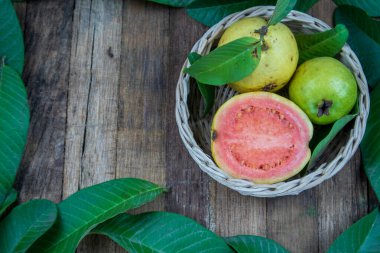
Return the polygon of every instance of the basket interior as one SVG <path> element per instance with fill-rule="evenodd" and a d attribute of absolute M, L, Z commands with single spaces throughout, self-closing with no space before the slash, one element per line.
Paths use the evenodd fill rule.
<path fill-rule="evenodd" d="M 188 106 L 190 115 L 189 122 L 190 127 L 194 135 L 194 137 L 199 146 L 205 153 L 211 157 L 210 143 L 211 136 L 210 136 L 212 120 L 218 108 L 226 101 L 237 93 L 227 85 L 218 87 L 216 88 L 215 97 L 215 103 L 210 113 L 204 117 L 202 117 L 204 106 L 204 102 L 194 80 L 191 79 L 190 86 L 190 90 L 188 98 Z M 330 161 L 335 158 L 348 141 L 350 137 L 350 130 L 352 130 L 354 121 L 352 121 L 338 134 L 319 158 L 313 167 L 307 170 L 306 173 L 300 173 L 306 175 L 316 170 L 321 165 Z M 295 33 L 307 33 L 320 32 L 305 28 L 300 22 L 290 21 L 288 22 L 283 22 Z M 314 132 L 321 132 L 323 127 L 314 125 Z M 350 66 L 344 62 L 344 60 L 339 56 L 336 58 L 350 68 Z M 282 93 L 288 89 L 288 85 L 276 93 Z M 217 42 L 218 38 L 216 38 L 211 48 L 213 48 Z M 288 181 L 301 176 L 299 175 L 287 180 Z"/>

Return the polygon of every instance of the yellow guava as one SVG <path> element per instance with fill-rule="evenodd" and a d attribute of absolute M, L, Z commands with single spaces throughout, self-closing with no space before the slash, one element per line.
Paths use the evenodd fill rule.
<path fill-rule="evenodd" d="M 321 125 L 329 124 L 334 122 L 350 112 L 354 105 L 357 99 L 357 86 L 355 78 L 349 69 L 339 61 L 330 57 L 319 57 L 305 62 L 297 69 L 295 74 L 289 85 L 289 93 L 290 99 L 303 109 L 313 123 Z"/>
<path fill-rule="evenodd" d="M 265 42 L 263 46 L 260 62 L 256 69 L 247 77 L 237 82 L 231 83 L 230 86 L 237 91 L 242 93 L 246 92 L 263 90 L 264 91 L 276 91 L 286 85 L 292 76 L 297 66 L 299 54 L 296 41 L 294 36 L 290 29 L 285 24 L 279 23 L 268 27 L 267 33 L 264 37 Z M 219 42 L 218 47 L 242 37 L 253 37 L 259 40 L 260 36 L 259 30 L 267 26 L 267 21 L 262 18 L 256 17 L 242 19 L 236 22 L 226 29 Z"/>

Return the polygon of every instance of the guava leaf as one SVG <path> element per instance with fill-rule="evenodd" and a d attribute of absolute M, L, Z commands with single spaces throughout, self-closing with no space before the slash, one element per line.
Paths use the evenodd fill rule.
<path fill-rule="evenodd" d="M 335 28 L 327 31 L 318 33 L 310 34 L 296 34 L 295 36 L 297 43 L 299 51 L 299 64 L 303 63 L 303 62 L 313 58 L 326 56 L 333 57 L 340 51 L 345 44 L 347 40 L 349 35 L 348 31 L 344 25 L 338 24 Z"/>
<path fill-rule="evenodd" d="M 368 215 L 361 219 L 350 227 L 337 238 L 329 248 L 328 253 L 380 253 L 380 214 L 377 208 Z"/>
<path fill-rule="evenodd" d="M 9 192 L 5 198 L 5 199 L 1 207 L 0 208 L 0 216 L 5 212 L 10 205 L 16 201 L 18 192 L 12 188 Z"/>
<path fill-rule="evenodd" d="M 278 0 L 273 14 L 270 19 L 268 23 L 268 25 L 274 25 L 278 23 L 283 19 L 289 14 L 291 10 L 293 10 L 297 2 L 297 0 Z"/>
<path fill-rule="evenodd" d="M 0 223 L 0 252 L 5 253 L 19 253 L 26 252 L 29 247 L 52 226 L 56 219 L 57 215 L 57 210 L 56 206 L 53 202 L 46 200 L 32 200 L 14 208 L 10 214 Z"/>
<path fill-rule="evenodd" d="M 371 104 L 370 108 L 369 117 L 367 123 L 366 131 L 360 146 L 362 154 L 363 166 L 370 183 L 378 199 L 380 200 L 380 131 L 379 133 L 380 125 L 380 84 L 375 87 L 370 96 L 371 100 Z"/>
<path fill-rule="evenodd" d="M 215 86 L 208 85 L 201 83 L 196 80 L 195 80 L 197 84 L 198 89 L 200 92 L 204 100 L 205 106 L 204 111 L 202 117 L 203 117 L 208 114 L 211 110 L 214 104 L 215 96 Z M 192 64 L 196 61 L 200 59 L 202 56 L 194 52 L 193 52 L 188 55 L 188 57 L 190 64 Z"/>
<path fill-rule="evenodd" d="M 275 0 L 194 0 L 187 8 L 187 12 L 189 16 L 190 16 L 199 22 L 207 26 L 211 26 L 217 23 L 225 17 L 233 13 L 245 10 L 245 9 L 256 6 L 271 5 L 275 5 L 277 1 Z M 296 10 L 307 12 L 306 11 L 319 0 L 302 0 L 297 3 L 295 7 Z"/>
<path fill-rule="evenodd" d="M 23 34 L 16 13 L 10 0 L 0 0 L 0 32 L 1 36 L 0 41 L 0 59 L 5 57 L 5 64 L 9 66 L 15 70 L 20 74 L 22 73 L 24 64 L 24 49 Z"/>
<path fill-rule="evenodd" d="M 224 238 L 228 245 L 232 247 L 237 253 L 248 253 L 252 252 L 269 253 L 274 253 L 272 252 L 281 253 L 286 253 L 290 252 L 273 240 L 258 236 L 248 235 L 237 235 L 239 236 L 228 237 Z"/>
<path fill-rule="evenodd" d="M 152 200 L 164 191 L 162 187 L 141 179 L 129 178 L 123 178 L 109 181 L 83 189 L 64 200 L 57 205 L 58 211 L 57 219 L 52 228 L 34 243 L 28 252 L 33 252 L 40 253 L 47 252 L 52 253 L 54 252 L 59 253 L 63 252 L 68 253 L 73 253 L 82 238 L 87 234 L 97 225 L 117 215 L 130 209 L 138 207 Z"/>
<path fill-rule="evenodd" d="M 380 21 L 375 21 L 363 11 L 357 8 L 350 6 L 340 6 L 335 10 L 334 15 L 335 23 L 340 23 L 345 24 L 350 33 L 348 40 L 348 43 L 355 52 L 361 63 L 369 85 L 372 87 L 380 81 L 380 71 L 376 68 L 380 61 Z"/>
<path fill-rule="evenodd" d="M 221 238 L 189 218 L 174 213 L 162 212 L 150 212 L 137 215 L 121 214 L 112 219 L 101 224 L 94 229 L 91 233 L 106 235 L 116 242 L 130 253 L 160 252 L 171 253 L 201 253 L 205 252 L 210 253 L 234 253 Z"/>
<path fill-rule="evenodd" d="M 185 7 L 189 5 L 190 3 L 194 1 L 195 0 L 150 0 L 148 1 L 155 2 L 161 4 L 170 6 L 175 7 Z"/>
<path fill-rule="evenodd" d="M 251 37 L 244 37 L 226 44 L 212 51 L 207 55 L 198 60 L 192 65 L 184 71 L 201 83 L 213 85 L 223 85 L 232 82 L 238 81 L 251 74 L 258 64 L 261 56 L 261 49 L 259 41 Z"/>
<path fill-rule="evenodd" d="M 356 114 L 349 114 L 351 115 L 346 115 L 341 118 L 334 123 L 332 127 L 327 136 L 324 137 L 312 151 L 311 157 L 309 163 L 308 168 L 311 168 L 315 163 L 317 159 L 323 152 L 328 146 L 329 144 L 342 129 L 353 119 L 358 115 Z"/>
<path fill-rule="evenodd" d="M 26 142 L 29 123 L 29 110 L 26 91 L 23 83 L 18 73 L 17 72 L 0 61 L 0 148 L 0 209 L 3 209 L 3 202 L 11 191 L 19 164 L 21 160 Z"/>
<path fill-rule="evenodd" d="M 348 5 L 352 6 L 357 7 L 363 10 L 369 15 L 375 17 L 379 17 L 380 15 L 380 5 L 378 0 L 333 0 L 338 6 L 343 5 Z"/>

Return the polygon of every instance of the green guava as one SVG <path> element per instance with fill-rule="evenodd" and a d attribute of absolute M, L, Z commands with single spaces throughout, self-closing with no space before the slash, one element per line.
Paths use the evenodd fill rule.
<path fill-rule="evenodd" d="M 258 66 L 251 74 L 242 80 L 229 84 L 232 88 L 239 92 L 264 91 L 277 91 L 287 84 L 296 69 L 299 55 L 297 45 L 293 34 L 287 26 L 281 23 L 267 27 L 267 21 L 262 18 L 256 17 L 242 19 L 236 22 L 226 29 L 219 42 L 218 47 L 237 39 L 244 37 L 253 37 L 259 40 L 260 36 L 260 32 L 264 34 L 265 32 L 264 38 L 265 42 L 262 48 L 261 58 Z"/>
<path fill-rule="evenodd" d="M 260 184 L 270 184 L 286 180 L 300 172 L 310 159 L 310 150 L 308 145 L 313 133 L 313 126 L 305 113 L 293 102 L 276 94 L 268 92 L 251 92 L 234 96 L 220 107 L 214 116 L 211 133 L 211 145 L 212 155 L 219 168 L 235 178 L 245 179 Z"/>
<path fill-rule="evenodd" d="M 350 112 L 355 104 L 357 97 L 357 86 L 355 78 L 349 69 L 339 61 L 330 57 L 320 57 L 305 62 L 299 67 L 290 83 L 289 90 L 290 99 L 303 109 L 313 123 L 321 125 L 329 124 L 334 122 Z"/>

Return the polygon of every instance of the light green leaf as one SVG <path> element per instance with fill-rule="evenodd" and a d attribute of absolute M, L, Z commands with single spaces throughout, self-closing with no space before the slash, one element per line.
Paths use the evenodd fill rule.
<path fill-rule="evenodd" d="M 366 131 L 360 146 L 361 148 L 364 169 L 371 185 L 378 199 L 380 200 L 380 130 L 379 132 L 380 126 L 380 84 L 375 87 L 370 96 L 371 102 L 369 117 L 367 123 Z"/>
<path fill-rule="evenodd" d="M 57 216 L 57 210 L 55 204 L 47 200 L 32 200 L 14 208 L 10 214 L 0 223 L 0 252 L 5 253 L 23 253 L 41 236 L 52 226 Z"/>
<path fill-rule="evenodd" d="M 309 168 L 311 168 L 315 163 L 317 159 L 323 152 L 328 146 L 330 143 L 341 130 L 353 119 L 358 115 L 355 114 L 350 114 L 352 115 L 347 115 L 336 121 L 333 125 L 327 136 L 322 139 L 315 148 L 312 152 L 308 167 Z"/>
<path fill-rule="evenodd" d="M 261 55 L 261 49 L 259 41 L 251 37 L 244 37 L 226 44 L 212 51 L 207 55 L 197 61 L 187 69 L 184 70 L 201 83 L 213 85 L 223 85 L 232 82 L 238 81 L 249 75 L 258 65 Z"/>
<path fill-rule="evenodd" d="M 236 12 L 242 11 L 248 8 L 256 6 L 271 5 L 275 5 L 277 1 L 275 0 L 195 0 L 187 7 L 187 11 L 188 15 L 198 21 L 207 26 L 211 26 L 219 22 L 220 20 L 229 15 Z M 319 0 L 301 0 L 303 1 L 298 1 L 294 9 L 305 12 L 315 3 Z"/>
<path fill-rule="evenodd" d="M 380 253 L 380 214 L 378 209 L 376 209 L 368 215 L 361 219 L 350 227 L 337 238 L 329 248 L 328 253 Z"/>
<path fill-rule="evenodd" d="M 54 252 L 59 253 L 63 252 L 68 253 L 74 252 L 81 239 L 93 228 L 97 225 L 117 215 L 130 209 L 138 207 L 152 200 L 164 191 L 162 187 L 141 179 L 127 178 L 113 180 L 90 187 L 84 189 L 72 195 L 57 205 L 58 209 L 58 215 L 57 220 L 51 229 L 32 246 L 30 252 L 42 253 L 45 252 L 53 253 Z"/>
<path fill-rule="evenodd" d="M 278 0 L 273 14 L 270 19 L 268 23 L 268 25 L 274 25 L 278 23 L 283 19 L 289 14 L 291 10 L 293 10 L 297 2 L 297 0 Z"/>
<path fill-rule="evenodd" d="M 296 38 L 299 51 L 299 64 L 303 63 L 303 62 L 313 58 L 326 56 L 333 57 L 340 51 L 345 44 L 347 40 L 349 35 L 348 31 L 344 25 L 338 24 L 335 28 L 327 31 L 318 33 L 310 34 L 298 34 L 294 37 Z"/>
<path fill-rule="evenodd" d="M 26 142 L 29 123 L 29 111 L 26 91 L 22 81 L 18 73 L 14 70 L 0 62 L 0 208 L 2 209 L 3 202 L 11 189 L 14 182 L 17 170 L 21 160 Z"/>
<path fill-rule="evenodd" d="M 18 192 L 12 188 L 11 189 L 8 194 L 7 194 L 3 203 L 1 207 L 0 208 L 0 215 L 5 212 L 10 205 L 16 201 Z"/>
<path fill-rule="evenodd" d="M 5 64 L 11 67 L 15 70 L 20 74 L 22 73 L 24 64 L 24 47 L 23 36 L 21 28 L 16 14 L 12 4 L 10 0 L 0 0 L 0 59 L 5 57 Z"/>
<path fill-rule="evenodd" d="M 248 235 L 237 235 L 239 236 L 228 237 L 224 238 L 228 245 L 229 245 L 238 253 L 251 253 L 255 252 L 260 253 L 289 253 L 286 249 L 276 242 L 270 239 L 258 236 Z"/>
<path fill-rule="evenodd" d="M 116 242 L 130 253 L 160 252 L 171 253 L 201 253 L 205 252 L 210 253 L 234 253 L 224 241 L 213 233 L 189 218 L 177 214 L 164 212 L 152 212 L 136 215 L 122 214 L 110 220 L 105 222 L 94 229 L 91 233 L 106 235 Z"/>
<path fill-rule="evenodd" d="M 380 21 L 376 21 L 372 19 L 363 11 L 357 8 L 349 6 L 340 6 L 335 10 L 334 15 L 335 23 L 345 24 L 350 33 L 348 43 L 355 52 L 361 63 L 364 71 L 367 78 L 368 84 L 372 87 L 380 81 L 380 71 L 374 66 L 378 66 L 380 59 Z"/>
<path fill-rule="evenodd" d="M 338 6 L 343 5 L 348 5 L 357 7 L 367 12 L 369 16 L 378 17 L 380 16 L 380 5 L 378 0 L 333 0 Z"/>
<path fill-rule="evenodd" d="M 194 1 L 195 0 L 150 0 L 148 1 L 155 2 L 161 4 L 170 6 L 175 7 L 185 7 L 189 5 L 190 3 Z"/>
<path fill-rule="evenodd" d="M 195 80 L 197 84 L 198 89 L 200 92 L 204 100 L 205 108 L 204 107 L 203 117 L 208 114 L 211 110 L 214 104 L 215 96 L 215 86 L 208 85 L 201 83 L 196 80 Z M 191 52 L 188 57 L 190 64 L 192 64 L 196 61 L 200 59 L 202 56 L 194 52 Z"/>

